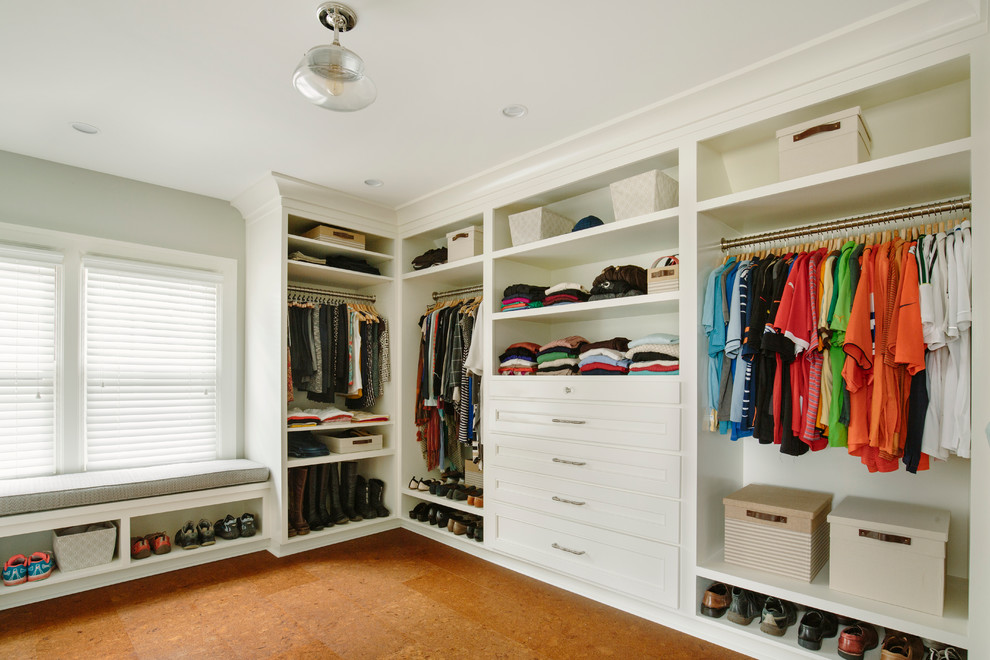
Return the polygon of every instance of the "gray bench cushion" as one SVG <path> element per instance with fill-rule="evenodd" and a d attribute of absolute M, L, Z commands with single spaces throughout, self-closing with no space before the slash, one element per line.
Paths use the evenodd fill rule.
<path fill-rule="evenodd" d="M 0 480 L 0 516 L 5 516 L 179 493 L 267 481 L 270 472 L 266 466 L 249 460 L 238 459 L 199 462 L 9 480 Z"/>

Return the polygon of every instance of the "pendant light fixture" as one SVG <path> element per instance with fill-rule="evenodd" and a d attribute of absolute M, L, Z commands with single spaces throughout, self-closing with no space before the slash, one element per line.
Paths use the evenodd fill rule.
<path fill-rule="evenodd" d="M 297 91 L 312 103 L 330 110 L 345 112 L 359 110 L 371 104 L 377 98 L 377 90 L 374 84 L 364 73 L 364 61 L 355 53 L 339 44 L 339 33 L 353 29 L 357 19 L 355 12 L 345 5 L 335 2 L 325 2 L 318 6 L 318 18 L 323 25 L 334 32 L 333 44 L 316 46 L 308 51 L 294 72 L 292 82 Z"/>

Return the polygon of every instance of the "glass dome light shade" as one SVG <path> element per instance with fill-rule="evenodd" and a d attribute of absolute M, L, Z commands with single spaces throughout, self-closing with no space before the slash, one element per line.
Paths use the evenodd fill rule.
<path fill-rule="evenodd" d="M 354 111 L 366 107 L 376 100 L 377 94 L 376 86 L 364 73 L 364 64 L 362 59 L 354 52 L 337 44 L 315 46 L 308 51 L 294 72 L 292 82 L 297 91 L 312 103 L 327 109 L 338 111 Z"/>

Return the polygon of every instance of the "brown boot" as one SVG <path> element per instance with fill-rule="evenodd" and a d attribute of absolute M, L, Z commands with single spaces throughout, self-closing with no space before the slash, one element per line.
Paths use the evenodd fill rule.
<path fill-rule="evenodd" d="M 306 468 L 293 468 L 288 470 L 289 478 L 289 490 L 288 494 L 289 502 L 288 516 L 289 520 L 289 536 L 309 534 L 310 529 L 303 515 L 303 504 L 307 473 Z"/>

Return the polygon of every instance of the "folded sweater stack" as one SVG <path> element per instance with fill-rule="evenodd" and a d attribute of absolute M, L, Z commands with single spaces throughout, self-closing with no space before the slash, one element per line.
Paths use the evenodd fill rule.
<path fill-rule="evenodd" d="M 509 346 L 499 357 L 500 363 L 498 371 L 499 375 L 530 375 L 537 373 L 537 355 L 540 350 L 540 345 L 530 342 L 517 342 Z"/>
<path fill-rule="evenodd" d="M 543 306 L 546 288 L 538 285 L 514 284 L 507 287 L 504 291 L 500 311 L 510 311 Z"/>
<path fill-rule="evenodd" d="M 554 340 L 540 347 L 536 358 L 538 366 L 538 375 L 573 375 L 579 373 L 579 356 L 583 345 L 588 343 L 585 338 L 578 336 L 570 336 L 560 339 Z"/>
<path fill-rule="evenodd" d="M 550 287 L 546 289 L 543 304 L 547 306 L 558 304 L 567 304 L 579 302 L 586 302 L 589 298 L 589 293 L 581 284 L 570 282 L 563 282 Z"/>
<path fill-rule="evenodd" d="M 622 337 L 617 337 L 609 340 L 584 344 L 581 348 L 579 370 L 582 375 L 623 375 L 628 373 L 630 360 L 626 358 L 625 353 L 628 348 L 629 339 Z"/>
<path fill-rule="evenodd" d="M 325 408 L 300 410 L 299 408 L 290 409 L 287 414 L 287 426 L 292 428 L 297 427 L 315 426 L 323 424 L 344 423 L 352 421 L 354 414 L 352 411 L 347 411 L 339 409 L 333 406 L 329 406 Z"/>
<path fill-rule="evenodd" d="M 589 299 L 591 301 L 643 295 L 647 292 L 647 272 L 644 268 L 633 265 L 608 266 L 593 281 Z"/>
<path fill-rule="evenodd" d="M 664 333 L 656 333 L 630 342 L 625 357 L 630 360 L 629 371 L 631 375 L 643 375 L 656 374 L 679 375 L 679 337 Z"/>

